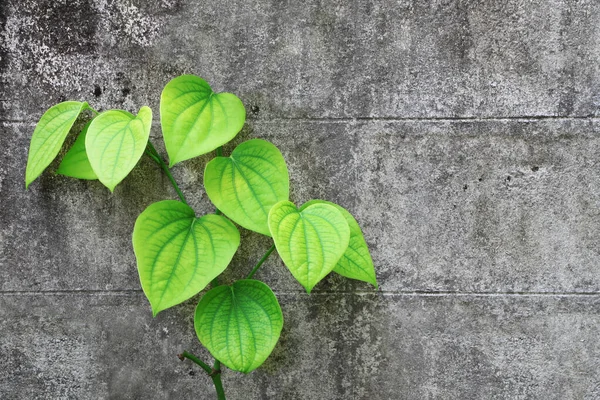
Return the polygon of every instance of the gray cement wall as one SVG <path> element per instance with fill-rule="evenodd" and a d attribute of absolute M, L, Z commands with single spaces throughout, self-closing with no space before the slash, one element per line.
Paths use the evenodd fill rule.
<path fill-rule="evenodd" d="M 193 364 L 180 362 L 175 355 L 185 348 L 208 358 L 195 337 L 191 318 L 196 299 L 153 318 L 138 281 L 130 239 L 135 218 L 151 202 L 176 196 L 156 166 L 145 158 L 112 195 L 99 183 L 72 180 L 47 172 L 25 192 L 24 176 L 29 142 L 35 123 L 46 108 L 64 99 L 87 100 L 98 109 L 119 108 L 134 111 L 147 104 L 157 112 L 161 88 L 172 78 L 186 72 L 205 77 L 215 89 L 236 92 L 248 108 L 248 122 L 236 142 L 256 137 L 272 140 L 286 156 L 292 179 L 292 199 L 299 203 L 315 197 L 335 201 L 349 209 L 362 225 L 375 262 L 381 291 L 331 275 L 309 297 L 274 256 L 256 275 L 275 288 L 286 322 L 280 343 L 262 368 L 246 376 L 226 370 L 223 377 L 229 399 L 600 399 L 600 70 L 600 3 L 596 0 L 431 0 L 366 1 L 168 0 L 0 0 L 0 399 L 213 399 L 212 383 Z M 213 211 L 201 187 L 203 166 L 208 157 L 178 165 L 173 171 L 198 213 Z M 261 235 L 242 232 L 242 247 L 223 279 L 228 282 L 246 274 L 270 244 Z M 161 136 L 155 120 L 154 140 Z"/>

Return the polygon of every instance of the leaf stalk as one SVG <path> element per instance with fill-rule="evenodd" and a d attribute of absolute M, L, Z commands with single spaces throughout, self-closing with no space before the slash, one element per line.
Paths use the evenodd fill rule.
<path fill-rule="evenodd" d="M 275 244 L 273 244 L 263 256 L 247 277 L 247 279 L 251 279 L 253 276 L 267 259 L 270 255 L 275 249 Z"/>
<path fill-rule="evenodd" d="M 146 150 L 146 154 L 154 161 L 158 164 L 165 173 L 178 195 L 180 199 L 184 204 L 188 205 L 188 204 L 183 194 L 174 178 L 171 173 L 167 165 L 154 147 L 150 141 L 148 141 Z"/>
<path fill-rule="evenodd" d="M 194 355 L 186 351 L 185 351 L 177 356 L 182 361 L 187 358 L 201 367 L 212 380 L 216 390 L 218 400 L 226 400 L 225 394 L 221 379 L 221 365 L 219 360 L 215 360 L 214 365 L 212 368 L 207 364 Z"/>

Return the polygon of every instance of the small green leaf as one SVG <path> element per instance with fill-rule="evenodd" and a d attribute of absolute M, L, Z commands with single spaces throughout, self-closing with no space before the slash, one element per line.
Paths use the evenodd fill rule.
<path fill-rule="evenodd" d="M 333 271 L 348 278 L 364 281 L 373 284 L 376 288 L 378 287 L 373 263 L 368 246 L 365 240 L 359 225 L 353 216 L 344 208 L 334 203 L 321 200 L 312 200 L 300 206 L 301 211 L 313 204 L 327 204 L 333 206 L 342 213 L 348 224 L 350 229 L 350 238 L 348 247 L 343 255 L 338 262 Z"/>
<path fill-rule="evenodd" d="M 248 229 L 270 236 L 268 221 L 269 211 L 274 204 L 289 198 L 289 176 L 285 161 L 279 150 L 272 144 L 264 140 L 254 139 L 240 144 L 232 153 L 230 157 L 216 157 L 207 164 L 204 175 L 204 183 L 207 195 L 216 207 L 235 222 Z"/>
<path fill-rule="evenodd" d="M 62 175 L 80 179 L 93 180 L 98 179 L 92 168 L 85 149 L 85 140 L 88 129 L 91 123 L 91 121 L 87 123 L 71 148 L 64 157 L 57 171 L 57 173 Z"/>
<path fill-rule="evenodd" d="M 305 288 L 308 292 L 333 269 L 348 247 L 350 232 L 349 226 L 341 212 L 331 205 L 325 204 L 313 204 L 300 211 L 290 201 L 282 201 L 273 206 L 269 215 L 269 225 L 278 253 L 292 274 Z"/>
<path fill-rule="evenodd" d="M 149 136 L 152 120 L 152 110 L 144 105 L 136 116 L 121 110 L 110 110 L 102 113 L 94 118 L 88 130 L 85 143 L 88 158 L 93 169 L 99 180 L 113 192 L 115 186 L 123 180 L 135 166 L 144 152 Z"/>
<path fill-rule="evenodd" d="M 166 149 L 168 153 L 171 167 L 177 163 L 209 152 L 233 139 L 242 128 L 246 117 L 245 109 L 240 99 L 231 93 L 214 93 L 206 81 L 194 75 L 182 75 L 170 81 L 165 87 L 161 95 L 160 109 L 161 123 Z"/>
<path fill-rule="evenodd" d="M 227 267 L 240 243 L 240 237 L 237 229 L 226 217 L 210 214 L 197 219 L 193 210 L 185 204 L 174 200 L 167 200 L 152 204 L 139 216 L 135 224 L 133 235 L 133 246 L 137 261 L 141 284 L 145 294 L 151 304 L 154 315 L 163 310 L 183 302 L 198 293 Z"/>
<path fill-rule="evenodd" d="M 88 106 L 86 102 L 67 101 L 54 106 L 45 112 L 36 126 L 31 140 L 26 171 L 26 188 L 33 182 L 54 159 L 60 150 L 63 144 L 65 139 L 80 113 Z"/>
<path fill-rule="evenodd" d="M 283 326 L 283 316 L 278 302 L 274 294 L 266 284 L 256 280 L 241 280 L 236 282 L 231 286 L 218 286 L 205 294 L 196 308 L 194 320 L 195 330 L 200 341 L 210 352 L 217 359 L 233 370 L 248 373 L 260 366 L 270 355 L 278 340 Z"/>

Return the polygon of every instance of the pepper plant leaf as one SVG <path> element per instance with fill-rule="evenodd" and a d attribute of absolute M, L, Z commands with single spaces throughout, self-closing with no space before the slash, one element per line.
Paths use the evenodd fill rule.
<path fill-rule="evenodd" d="M 326 204 L 313 204 L 299 211 L 294 204 L 288 201 L 282 201 L 273 206 L 269 215 L 269 227 L 278 252 L 285 264 L 292 274 L 305 288 L 309 294 L 316 284 L 331 272 L 347 249 L 350 236 L 350 229 L 342 213 L 333 206 Z"/>
<path fill-rule="evenodd" d="M 113 192 L 115 186 L 123 180 L 135 166 L 143 154 L 149 138 L 152 120 L 152 110 L 145 105 L 140 110 L 137 116 L 122 110 L 110 110 L 102 113 L 93 119 L 88 129 L 85 142 L 86 152 L 93 170 L 101 182 Z"/>
<path fill-rule="evenodd" d="M 301 206 L 300 211 L 314 204 L 327 204 L 336 208 L 345 217 L 350 229 L 350 237 L 348 247 L 332 271 L 348 278 L 364 281 L 372 284 L 377 288 L 377 284 L 374 266 L 368 247 L 360 227 L 355 218 L 344 208 L 334 203 L 322 200 L 311 200 Z"/>
<path fill-rule="evenodd" d="M 216 207 L 235 222 L 248 229 L 270 236 L 268 221 L 269 211 L 274 204 L 289 198 L 289 176 L 285 161 L 280 151 L 272 144 L 262 139 L 253 139 L 240 144 L 232 153 L 230 157 L 216 157 L 207 164 L 204 175 L 204 185 L 208 196 Z"/>
<path fill-rule="evenodd" d="M 242 102 L 238 97 L 230 93 L 214 93 L 208 83 L 203 79 L 193 75 L 182 75 L 170 81 L 165 87 L 161 95 L 160 108 L 161 123 L 166 149 L 169 156 L 170 166 L 182 161 L 207 153 L 228 142 L 235 137 L 242 128 L 246 117 L 246 112 Z"/>
<path fill-rule="evenodd" d="M 238 280 L 230 286 L 219 286 L 211 290 L 204 295 L 196 308 L 194 320 L 195 330 L 200 341 L 210 352 L 214 357 L 233 370 L 248 373 L 260 366 L 270 355 L 278 340 L 283 326 L 283 316 L 278 302 L 272 290 L 265 284 L 256 280 Z"/>
<path fill-rule="evenodd" d="M 240 243 L 240 235 L 236 227 L 226 217 L 210 214 L 197 219 L 193 210 L 187 205 L 179 201 L 167 200 L 152 204 L 139 216 L 135 224 L 133 235 L 133 246 L 136 257 L 141 284 L 145 294 L 150 302 L 154 314 L 185 301 L 202 290 L 227 267 Z"/>
<path fill-rule="evenodd" d="M 94 172 L 87 156 L 85 145 L 85 140 L 89 126 L 91 121 L 87 123 L 71 148 L 64 157 L 57 171 L 57 173 L 62 175 L 80 179 L 93 180 L 97 179 L 97 176 Z"/>
<path fill-rule="evenodd" d="M 57 155 L 61 148 L 70 130 L 80 114 L 87 106 L 86 102 L 67 101 L 57 104 L 46 111 L 42 116 L 35 128 L 30 144 L 28 159 L 26 170 L 26 188 L 44 171 Z"/>

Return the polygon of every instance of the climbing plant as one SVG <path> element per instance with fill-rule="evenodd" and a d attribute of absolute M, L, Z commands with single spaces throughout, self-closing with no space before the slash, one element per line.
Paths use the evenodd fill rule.
<path fill-rule="evenodd" d="M 178 357 L 194 361 L 212 378 L 219 399 L 225 399 L 221 378 L 221 363 L 233 370 L 248 373 L 259 367 L 268 357 L 278 341 L 283 325 L 283 316 L 277 298 L 269 286 L 252 277 L 275 249 L 290 272 L 308 293 L 331 272 L 377 285 L 373 263 L 360 227 L 352 215 L 339 205 L 323 200 L 312 200 L 298 207 L 289 200 L 289 177 L 286 163 L 279 149 L 270 142 L 260 139 L 252 139 L 237 146 L 228 157 L 222 154 L 222 146 L 232 140 L 243 127 L 246 115 L 243 103 L 232 93 L 214 93 L 205 80 L 193 75 L 184 75 L 171 80 L 163 90 L 160 103 L 160 118 L 168 164 L 149 140 L 153 111 L 144 105 L 135 115 L 123 110 L 96 111 L 87 102 L 67 101 L 53 106 L 43 114 L 35 129 L 31 140 L 26 171 L 26 188 L 56 159 L 77 119 L 88 118 L 87 122 L 60 163 L 57 173 L 78 179 L 98 180 L 111 191 L 129 174 L 144 154 L 154 161 L 168 177 L 180 199 L 159 201 L 148 206 L 136 220 L 132 240 L 141 286 L 150 304 L 153 315 L 187 300 L 211 286 L 201 297 L 194 314 L 194 326 L 199 340 L 216 360 L 212 367 L 186 350 Z M 214 214 L 196 216 L 169 170 L 176 164 L 213 151 L 217 154 L 204 168 L 204 189 L 216 209 Z M 273 244 L 247 276 L 228 285 L 220 285 L 218 277 L 226 269 L 240 245 L 240 233 L 237 225 L 272 238 Z"/>

